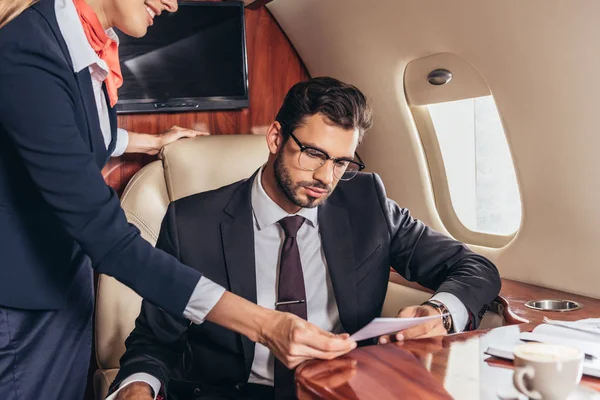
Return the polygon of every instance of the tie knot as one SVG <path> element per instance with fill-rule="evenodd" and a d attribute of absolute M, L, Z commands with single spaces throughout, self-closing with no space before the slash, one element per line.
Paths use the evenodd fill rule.
<path fill-rule="evenodd" d="M 299 216 L 294 216 L 286 217 L 278 221 L 285 233 L 286 237 L 292 238 L 296 237 L 298 231 L 302 225 L 306 218 Z"/>

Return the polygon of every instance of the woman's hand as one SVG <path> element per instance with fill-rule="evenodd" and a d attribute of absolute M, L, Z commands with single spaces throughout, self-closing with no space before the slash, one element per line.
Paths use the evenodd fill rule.
<path fill-rule="evenodd" d="M 289 369 L 293 369 L 303 362 L 315 358 L 329 360 L 347 353 L 356 347 L 356 342 L 350 339 L 348 334 L 337 335 L 323 330 L 303 319 L 293 314 L 275 311 L 264 323 L 259 341 L 271 350 L 278 359 Z"/>
<path fill-rule="evenodd" d="M 151 155 L 157 155 L 163 147 L 182 138 L 190 138 L 198 136 L 205 136 L 211 133 L 184 128 L 177 126 L 173 126 L 172 128 L 158 135 L 153 135 L 133 132 L 129 132 L 129 141 L 125 153 L 143 153 Z"/>
<path fill-rule="evenodd" d="M 244 335 L 254 342 L 258 342 L 266 346 L 285 365 L 290 369 L 294 368 L 304 361 L 315 358 L 331 360 L 356 348 L 357 343 L 346 334 L 338 335 L 325 331 L 305 320 L 293 314 L 267 309 L 259 306 L 230 292 L 225 292 L 221 298 L 206 317 L 207 320 Z"/>

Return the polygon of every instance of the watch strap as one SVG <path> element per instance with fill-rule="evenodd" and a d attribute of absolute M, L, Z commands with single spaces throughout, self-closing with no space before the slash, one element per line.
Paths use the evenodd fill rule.
<path fill-rule="evenodd" d="M 422 305 L 427 305 L 437 310 L 442 317 L 443 326 L 449 334 L 453 328 L 453 324 L 451 315 L 448 308 L 441 302 L 437 300 L 431 299 L 421 304 Z"/>

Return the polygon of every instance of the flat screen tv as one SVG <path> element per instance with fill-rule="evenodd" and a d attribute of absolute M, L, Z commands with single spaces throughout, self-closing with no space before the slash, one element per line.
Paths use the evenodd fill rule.
<path fill-rule="evenodd" d="M 118 31 L 120 43 L 120 60 L 124 82 L 119 90 L 118 113 L 174 112 L 198 110 L 232 109 L 248 107 L 249 100 L 244 15 L 243 2 L 179 2 L 179 11 L 171 14 L 165 13 L 154 19 L 154 23 L 143 38 L 131 38 Z"/>

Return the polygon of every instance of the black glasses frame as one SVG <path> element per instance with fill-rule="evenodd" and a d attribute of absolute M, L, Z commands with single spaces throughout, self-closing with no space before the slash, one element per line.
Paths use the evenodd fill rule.
<path fill-rule="evenodd" d="M 311 150 L 320 152 L 326 156 L 326 161 L 320 166 L 322 167 L 327 160 L 331 160 L 335 163 L 339 161 L 343 161 L 351 163 L 358 165 L 358 172 L 364 170 L 366 167 L 362 160 L 357 152 L 354 153 L 358 161 L 349 159 L 344 157 L 338 158 L 332 157 L 326 152 L 320 149 L 311 146 L 307 146 L 301 143 L 297 137 L 291 132 L 289 132 L 290 137 L 292 138 L 299 147 L 302 154 L 305 150 Z M 313 170 L 317 170 L 317 168 Z"/>

